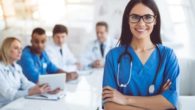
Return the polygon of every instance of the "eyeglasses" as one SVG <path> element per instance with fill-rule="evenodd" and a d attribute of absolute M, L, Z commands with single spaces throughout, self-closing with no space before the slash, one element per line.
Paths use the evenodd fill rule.
<path fill-rule="evenodd" d="M 148 14 L 141 16 L 140 16 L 136 14 L 133 14 L 129 16 L 129 21 L 132 23 L 136 23 L 140 22 L 140 21 L 142 18 L 144 22 L 148 24 L 154 22 L 156 16 Z"/>

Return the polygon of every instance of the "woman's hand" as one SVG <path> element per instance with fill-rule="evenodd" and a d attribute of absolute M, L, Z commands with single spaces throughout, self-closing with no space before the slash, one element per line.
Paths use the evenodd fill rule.
<path fill-rule="evenodd" d="M 30 96 L 33 95 L 46 93 L 50 91 L 50 88 L 48 84 L 45 84 L 41 85 L 37 85 L 29 89 L 28 95 Z"/>
<path fill-rule="evenodd" d="M 170 79 L 168 79 L 166 83 L 165 83 L 161 89 L 161 93 L 162 93 L 169 89 L 172 83 Z"/>
<path fill-rule="evenodd" d="M 59 88 L 57 88 L 53 90 L 48 92 L 50 94 L 56 94 L 60 92 L 62 90 Z"/>
<path fill-rule="evenodd" d="M 103 90 L 102 99 L 103 97 L 104 102 L 112 102 L 122 105 L 127 105 L 128 101 L 126 96 L 122 94 L 115 89 L 112 88 L 108 86 L 106 87 L 104 87 Z"/>

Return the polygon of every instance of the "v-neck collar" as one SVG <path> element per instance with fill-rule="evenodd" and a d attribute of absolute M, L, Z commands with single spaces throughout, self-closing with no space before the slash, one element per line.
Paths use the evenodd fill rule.
<path fill-rule="evenodd" d="M 135 65 L 139 65 L 138 66 L 143 68 L 150 67 L 152 66 L 153 60 L 152 60 L 154 56 L 154 55 L 156 52 L 156 48 L 155 48 L 148 58 L 146 62 L 144 63 L 146 64 L 143 64 L 138 56 L 132 47 L 130 45 L 130 49 L 133 59 L 133 61 L 134 59 L 137 64 Z"/>

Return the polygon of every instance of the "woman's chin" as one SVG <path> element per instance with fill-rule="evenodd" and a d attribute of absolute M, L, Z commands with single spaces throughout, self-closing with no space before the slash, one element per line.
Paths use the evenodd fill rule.
<path fill-rule="evenodd" d="M 146 38 L 147 37 L 143 35 L 140 35 L 135 37 L 137 40 L 142 40 Z"/>

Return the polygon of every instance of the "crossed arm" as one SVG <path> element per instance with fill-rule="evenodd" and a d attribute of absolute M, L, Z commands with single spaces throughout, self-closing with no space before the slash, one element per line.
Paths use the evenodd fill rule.
<path fill-rule="evenodd" d="M 110 87 L 104 87 L 102 96 L 105 103 L 104 105 L 104 109 L 107 110 L 159 110 L 174 109 L 175 107 L 166 99 L 160 94 L 155 96 L 127 96 L 122 94 L 115 89 L 114 89 Z M 169 88 L 171 84 L 170 80 L 169 82 L 168 80 L 165 85 L 163 87 L 161 91 L 162 92 L 163 92 Z"/>
<path fill-rule="evenodd" d="M 163 96 L 159 95 L 155 96 L 147 97 L 138 97 L 132 96 L 134 97 L 128 96 L 126 96 L 127 100 L 127 103 L 123 105 L 119 104 L 118 104 L 116 100 L 114 101 L 110 101 L 106 103 L 105 104 L 104 106 L 105 110 L 164 110 L 172 108 L 172 109 L 174 108 Z"/>

